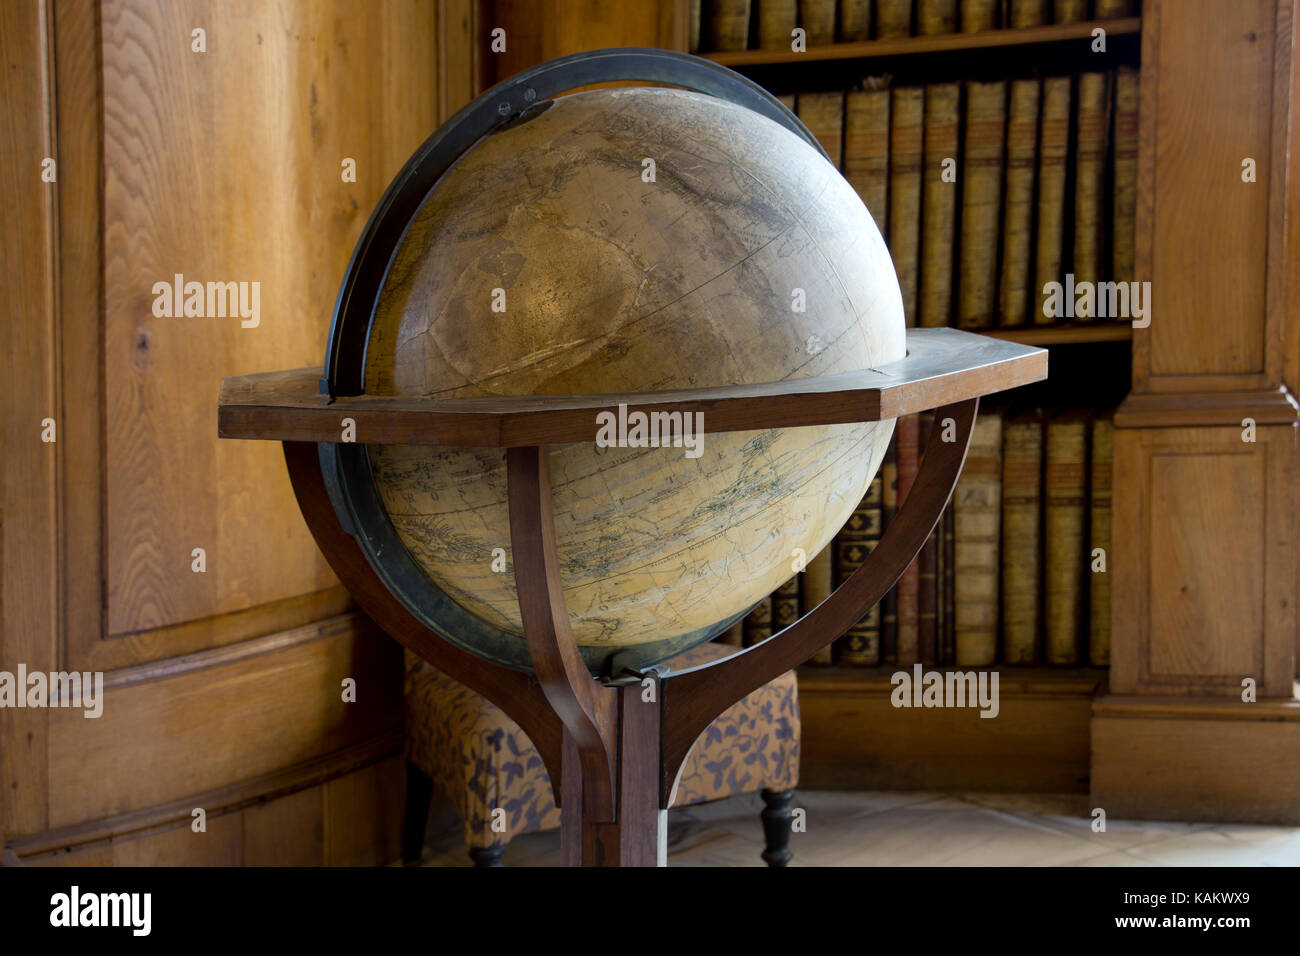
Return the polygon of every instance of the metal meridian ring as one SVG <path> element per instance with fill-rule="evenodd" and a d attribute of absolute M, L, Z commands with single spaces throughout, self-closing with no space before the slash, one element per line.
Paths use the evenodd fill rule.
<path fill-rule="evenodd" d="M 459 111 L 421 146 L 390 183 L 364 227 L 345 272 L 332 318 L 320 391 L 332 397 L 363 394 L 366 350 L 380 295 L 405 230 L 442 177 L 478 141 L 563 93 L 591 84 L 622 81 L 661 83 L 719 98 L 754 111 L 798 135 L 826 158 L 826 153 L 805 125 L 775 97 L 735 71 L 692 55 L 649 48 L 618 48 L 586 52 L 555 59 L 500 83 Z M 527 644 L 520 636 L 498 629 L 464 610 L 426 575 L 401 541 L 379 496 L 365 444 L 318 444 L 324 483 L 342 529 L 353 535 L 375 573 L 413 615 L 441 637 L 479 657 L 513 669 L 532 672 Z M 579 647 L 585 662 L 594 673 L 613 674 L 663 659 L 725 631 L 748 612 L 742 612 L 727 621 L 669 640 L 623 647 Z"/>

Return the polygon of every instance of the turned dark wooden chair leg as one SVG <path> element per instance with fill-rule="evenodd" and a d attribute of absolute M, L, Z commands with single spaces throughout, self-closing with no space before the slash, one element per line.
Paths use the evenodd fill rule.
<path fill-rule="evenodd" d="M 489 847 L 471 847 L 468 852 L 475 867 L 503 867 L 502 858 L 505 848 L 505 844 Z"/>
<path fill-rule="evenodd" d="M 418 864 L 422 857 L 424 840 L 433 793 L 433 779 L 408 760 L 406 764 L 407 776 L 404 819 L 402 839 L 402 860 L 405 865 Z"/>
<path fill-rule="evenodd" d="M 786 867 L 794 855 L 788 846 L 792 826 L 793 812 L 789 807 L 794 795 L 794 790 L 776 791 L 765 789 L 760 792 L 765 805 L 761 814 L 766 844 L 762 857 L 769 867 Z"/>

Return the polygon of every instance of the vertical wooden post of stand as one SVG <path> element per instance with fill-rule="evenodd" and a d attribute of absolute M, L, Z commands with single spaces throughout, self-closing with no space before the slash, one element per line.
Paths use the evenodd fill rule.
<path fill-rule="evenodd" d="M 562 853 L 567 865 L 610 866 L 653 866 L 661 861 L 665 815 L 659 809 L 661 703 L 658 685 L 652 701 L 644 701 L 640 682 L 618 687 L 601 686 L 589 673 L 570 629 L 557 558 L 547 447 L 509 448 L 507 458 L 512 556 L 524 635 L 542 690 L 564 727 L 558 799 L 562 816 Z"/>

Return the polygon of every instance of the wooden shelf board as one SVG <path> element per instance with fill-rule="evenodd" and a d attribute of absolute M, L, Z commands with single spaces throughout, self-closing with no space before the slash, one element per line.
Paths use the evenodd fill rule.
<path fill-rule="evenodd" d="M 1106 692 L 1108 673 L 1107 669 L 1086 667 L 1011 667 L 976 668 L 929 664 L 924 666 L 924 671 L 998 671 L 1000 694 L 1061 696 L 1066 697 L 1097 696 Z M 859 667 L 804 665 L 797 670 L 801 694 L 887 694 L 893 690 L 892 675 L 899 671 L 912 672 L 912 666 L 894 665 Z"/>
<path fill-rule="evenodd" d="M 1107 20 L 988 31 L 898 38 L 834 44 L 807 48 L 806 52 L 796 53 L 786 49 L 760 49 L 700 54 L 706 59 L 730 67 L 762 66 L 797 62 L 866 59 L 939 52 L 1042 44 L 1089 38 L 1096 27 L 1105 29 L 1108 37 L 1137 34 L 1142 26 L 1140 16 Z"/>
<path fill-rule="evenodd" d="M 1132 327 L 1130 323 L 1101 323 L 1089 325 L 1076 324 L 1061 326 L 1028 326 L 1016 328 L 981 330 L 981 334 L 1021 344 L 1040 347 L 1052 345 L 1098 343 L 1103 342 L 1132 341 Z"/>

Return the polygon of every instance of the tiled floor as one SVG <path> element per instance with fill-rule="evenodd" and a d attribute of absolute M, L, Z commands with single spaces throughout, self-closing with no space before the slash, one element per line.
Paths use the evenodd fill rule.
<path fill-rule="evenodd" d="M 793 805 L 806 810 L 806 830 L 791 837 L 795 866 L 916 865 L 1065 865 L 1069 866 L 1300 865 L 1300 828 L 1285 827 L 1106 820 L 1106 832 L 1092 832 L 1091 808 L 1085 795 L 1023 795 L 800 791 Z M 669 813 L 669 866 L 761 866 L 760 797 L 748 795 Z M 505 851 L 505 865 L 541 866 L 559 863 L 559 833 L 540 833 L 517 837 Z M 470 864 L 457 831 L 439 841 L 426 865 L 461 866 Z"/>

